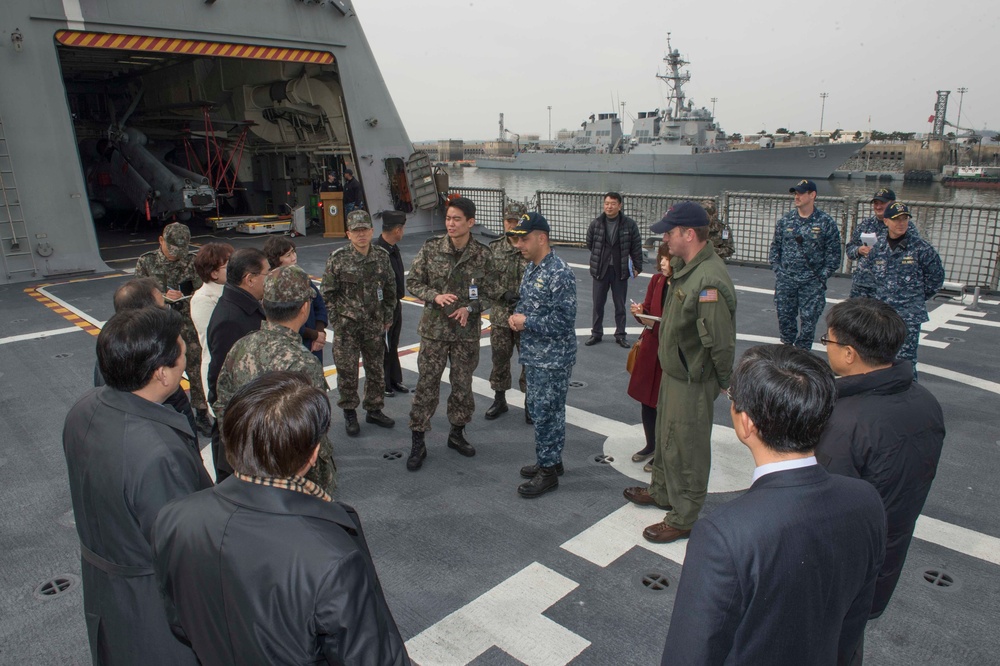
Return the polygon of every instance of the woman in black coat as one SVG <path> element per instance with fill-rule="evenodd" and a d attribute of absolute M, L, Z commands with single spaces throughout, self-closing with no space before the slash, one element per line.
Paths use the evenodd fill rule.
<path fill-rule="evenodd" d="M 165 507 L 155 523 L 153 541 L 155 568 L 173 631 L 191 643 L 203 666 L 280 663 L 314 663 L 407 666 L 410 661 L 383 594 L 355 511 L 335 501 L 304 476 L 317 459 L 320 440 L 329 428 L 330 408 L 326 396 L 295 372 L 268 372 L 241 388 L 230 401 L 223 422 L 223 439 L 235 473 L 212 490 L 195 494 Z"/>

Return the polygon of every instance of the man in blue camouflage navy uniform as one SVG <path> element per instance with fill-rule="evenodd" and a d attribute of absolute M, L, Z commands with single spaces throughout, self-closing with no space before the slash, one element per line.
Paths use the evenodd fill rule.
<path fill-rule="evenodd" d="M 514 349 L 520 349 L 520 334 L 509 327 L 508 321 L 519 298 L 519 290 L 527 262 L 516 246 L 516 236 L 503 236 L 489 243 L 490 254 L 487 273 L 496 281 L 495 290 L 497 295 L 491 304 L 491 318 L 490 341 L 492 361 L 490 383 L 495 395 L 494 401 L 484 414 L 487 420 L 495 419 L 509 410 L 505 394 L 512 385 L 510 365 Z M 509 202 L 504 211 L 503 227 L 505 232 L 513 230 L 527 210 L 523 203 Z M 526 374 L 522 365 L 518 388 L 526 395 Z M 531 419 L 526 406 L 524 419 L 531 425 Z"/>
<path fill-rule="evenodd" d="M 518 486 L 518 493 L 524 498 L 535 498 L 558 487 L 558 476 L 563 474 L 562 453 L 565 442 L 565 407 L 569 380 L 576 357 L 576 343 L 575 325 L 577 301 L 575 276 L 567 264 L 552 251 L 549 242 L 549 225 L 541 214 L 533 212 L 522 216 L 516 227 L 506 233 L 516 239 L 518 250 L 530 263 L 526 269 L 519 290 L 519 300 L 508 322 L 511 329 L 520 332 L 520 363 L 525 367 L 527 378 L 527 409 L 534 422 L 537 463 L 520 469 L 521 476 L 529 480 Z"/>
<path fill-rule="evenodd" d="M 874 195 L 871 201 L 873 215 L 864 219 L 858 223 L 845 247 L 845 251 L 849 259 L 855 262 L 852 272 L 852 284 L 850 294 L 850 298 L 861 297 L 874 298 L 876 289 L 872 262 L 870 255 L 873 246 L 878 242 L 884 240 L 887 232 L 883 219 L 885 208 L 896 199 L 895 193 L 889 188 L 880 188 Z M 862 239 L 862 234 L 874 234 L 876 238 L 875 242 L 866 245 Z"/>
<path fill-rule="evenodd" d="M 942 287 L 945 276 L 942 262 L 938 253 L 930 244 L 919 236 L 910 221 L 911 216 L 908 207 L 901 203 L 893 203 L 885 209 L 884 220 L 887 230 L 887 236 L 875 245 L 870 256 L 873 260 L 876 289 L 875 298 L 892 306 L 903 319 L 907 328 L 907 336 L 897 355 L 899 359 L 910 360 L 916 378 L 917 354 L 921 324 L 929 319 L 925 303 Z"/>
<path fill-rule="evenodd" d="M 817 192 L 815 182 L 803 180 L 789 190 L 794 196 L 795 210 L 790 211 L 777 221 L 769 255 L 769 261 L 776 276 L 775 301 L 781 341 L 810 351 L 813 343 L 816 325 L 825 307 L 827 281 L 841 264 L 841 236 L 836 223 L 830 215 L 815 207 Z"/>

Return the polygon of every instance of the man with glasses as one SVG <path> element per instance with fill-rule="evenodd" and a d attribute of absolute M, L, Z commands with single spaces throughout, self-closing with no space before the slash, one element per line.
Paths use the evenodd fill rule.
<path fill-rule="evenodd" d="M 816 325 L 825 307 L 827 281 L 841 264 L 841 236 L 836 223 L 830 215 L 815 207 L 817 192 L 816 184 L 810 180 L 803 180 L 789 190 L 794 196 L 795 209 L 787 213 L 777 221 L 769 254 L 769 261 L 775 274 L 775 302 L 781 342 L 809 350 L 813 344 Z"/>
<path fill-rule="evenodd" d="M 884 217 L 887 233 L 884 239 L 876 245 L 872 253 L 876 282 L 876 298 L 891 305 L 906 323 L 907 333 L 906 338 L 898 353 L 898 358 L 909 360 L 916 379 L 919 336 L 922 323 L 929 320 L 926 303 L 943 285 L 945 275 L 942 262 L 936 250 L 926 241 L 921 238 L 912 224 L 909 209 L 905 204 L 894 202 L 886 208 Z"/>
<path fill-rule="evenodd" d="M 832 473 L 863 479 L 873 485 L 881 497 L 886 511 L 888 529 L 885 558 L 879 573 L 869 617 L 877 619 L 884 611 L 898 582 L 915 526 L 935 476 L 945 436 L 945 428 L 941 406 L 931 393 L 915 382 L 908 361 L 897 359 L 897 352 L 907 334 L 907 326 L 891 305 L 869 298 L 852 298 L 833 306 L 827 316 L 828 331 L 821 339 L 827 350 L 830 366 L 839 377 L 836 381 L 838 398 L 833 413 L 816 449 L 816 459 Z"/>

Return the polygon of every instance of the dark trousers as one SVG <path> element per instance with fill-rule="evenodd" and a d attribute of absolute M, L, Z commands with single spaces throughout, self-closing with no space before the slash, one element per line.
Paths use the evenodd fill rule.
<path fill-rule="evenodd" d="M 384 380 L 385 386 L 388 390 L 393 383 L 402 384 L 402 378 L 400 361 L 398 355 L 398 348 L 402 324 L 402 311 L 401 304 L 397 303 L 393 318 L 393 322 L 391 327 L 385 335 Z"/>
<path fill-rule="evenodd" d="M 219 483 L 233 474 L 233 468 L 229 463 L 225 456 L 225 450 L 222 442 L 219 421 L 220 420 L 216 419 L 212 428 L 211 446 L 213 457 L 213 461 L 216 472 L 216 483 Z"/>
<path fill-rule="evenodd" d="M 628 284 L 628 279 L 619 279 L 613 267 L 609 267 L 601 278 L 593 280 L 592 296 L 593 300 L 593 318 L 592 335 L 598 338 L 603 337 L 603 326 L 604 310 L 609 289 L 611 293 L 615 311 L 615 338 L 625 337 L 626 310 L 625 303 Z"/>
<path fill-rule="evenodd" d="M 645 442 L 644 452 L 651 453 L 655 451 L 655 433 L 657 412 L 657 408 L 641 403 L 641 417 L 645 438 Z"/>

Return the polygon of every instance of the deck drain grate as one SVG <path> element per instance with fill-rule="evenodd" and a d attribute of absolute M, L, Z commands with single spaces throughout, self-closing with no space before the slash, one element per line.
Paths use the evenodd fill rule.
<path fill-rule="evenodd" d="M 602 464 L 609 464 L 614 462 L 614 457 L 607 455 L 596 455 L 593 459 L 595 463 Z"/>
<path fill-rule="evenodd" d="M 60 574 L 45 581 L 35 588 L 32 595 L 41 600 L 48 600 L 60 596 L 76 587 L 79 583 L 79 578 L 71 574 Z"/>
<path fill-rule="evenodd" d="M 950 336 L 952 337 L 944 337 L 943 340 L 949 342 L 960 343 L 966 341 L 962 338 L 956 337 Z"/>
<path fill-rule="evenodd" d="M 589 385 L 585 382 L 577 380 L 572 380 L 568 382 L 568 387 L 571 389 L 575 389 L 584 388 Z"/>
<path fill-rule="evenodd" d="M 763 308 L 762 310 L 763 312 L 772 313 L 776 313 L 776 309 L 774 308 Z"/>
<path fill-rule="evenodd" d="M 28 321 L 27 319 L 15 319 L 8 322 L 11 324 L 19 324 L 24 323 Z"/>
<path fill-rule="evenodd" d="M 64 359 L 69 358 L 73 356 L 73 353 L 68 352 L 64 352 L 62 353 L 56 354 L 51 358 L 58 359 Z"/>
<path fill-rule="evenodd" d="M 922 576 L 925 581 L 936 588 L 948 588 L 955 584 L 956 581 L 953 575 L 942 569 L 933 569 L 925 569 Z"/>
<path fill-rule="evenodd" d="M 402 458 L 403 456 L 402 452 L 398 451 L 388 451 L 382 455 L 384 460 L 391 461 L 397 460 Z"/>
<path fill-rule="evenodd" d="M 653 591 L 665 591 L 669 586 L 669 580 L 665 575 L 657 573 L 646 573 L 641 578 L 641 584 L 647 589 Z"/>

